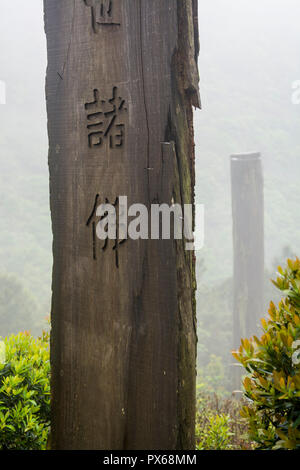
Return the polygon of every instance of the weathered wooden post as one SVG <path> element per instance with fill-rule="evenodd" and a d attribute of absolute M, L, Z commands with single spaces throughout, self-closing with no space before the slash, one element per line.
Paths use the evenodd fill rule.
<path fill-rule="evenodd" d="M 103 245 L 97 237 L 96 207 L 106 201 L 118 207 L 118 196 L 128 196 L 128 204 L 141 203 L 149 209 L 152 203 L 194 203 L 194 171 L 193 106 L 199 106 L 197 58 L 198 54 L 197 0 L 44 0 L 48 56 L 47 82 L 46 86 L 48 117 L 50 182 L 54 264 L 53 277 L 51 350 L 52 378 L 52 449 L 194 449 L 196 338 L 194 293 L 195 287 L 194 254 L 185 250 L 183 240 L 110 240 Z"/>
<path fill-rule="evenodd" d="M 234 272 L 234 291 L 233 324 L 234 348 L 239 347 L 241 338 L 249 337 L 257 333 L 257 328 L 259 321 L 263 316 L 264 298 L 264 206 L 263 183 L 261 156 L 258 152 L 231 156 L 232 209 L 233 219 Z M 237 374 L 236 386 L 238 386 L 239 374 Z"/>

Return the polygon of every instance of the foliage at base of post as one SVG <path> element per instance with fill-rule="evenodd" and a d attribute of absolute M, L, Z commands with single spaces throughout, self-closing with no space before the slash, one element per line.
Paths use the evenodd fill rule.
<path fill-rule="evenodd" d="M 253 450 L 253 444 L 249 441 L 247 433 L 247 425 L 240 416 L 240 412 L 245 400 L 239 400 L 232 396 L 228 398 L 222 397 L 215 394 L 203 394 L 201 391 L 198 396 L 197 404 L 196 425 L 196 446 L 197 450 Z"/>
<path fill-rule="evenodd" d="M 278 268 L 279 275 L 276 281 L 272 281 L 276 287 L 282 291 L 284 297 L 277 308 L 271 301 L 268 320 L 262 319 L 263 334 L 260 340 L 256 337 L 241 340 L 241 345 L 238 351 L 233 352 L 233 356 L 243 365 L 248 373 L 244 381 L 245 396 L 249 399 L 249 405 L 242 408 L 242 416 L 248 420 L 250 438 L 257 443 L 259 449 L 300 449 L 300 363 L 297 349 L 300 345 L 300 261 L 297 257 L 295 261 L 288 259 L 286 269 Z"/>
<path fill-rule="evenodd" d="M 50 389 L 49 378 L 50 374 L 49 343 L 48 334 L 44 333 L 41 338 L 35 339 L 28 333 L 22 333 L 6 338 L 2 343 L 0 370 L 0 450 L 41 450 L 46 448 L 50 422 Z"/>

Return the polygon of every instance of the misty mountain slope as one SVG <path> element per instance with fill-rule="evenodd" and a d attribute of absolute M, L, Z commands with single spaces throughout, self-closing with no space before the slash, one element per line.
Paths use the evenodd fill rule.
<path fill-rule="evenodd" d="M 2 2 L 0 8 L 0 79 L 6 83 L 6 105 L 0 105 L 0 216 L 1 220 L 0 241 L 0 272 L 2 276 L 0 286 L 1 299 L 6 298 L 2 292 L 12 275 L 19 292 L 16 296 L 15 311 L 16 318 L 26 318 L 30 304 L 33 311 L 28 322 L 27 329 L 32 329 L 36 333 L 41 329 L 43 318 L 49 314 L 52 257 L 51 252 L 51 233 L 48 188 L 47 141 L 45 94 L 46 47 L 43 26 L 42 2 L 35 2 L 33 6 L 18 0 L 14 2 Z M 20 325 L 16 319 L 15 328 Z M 0 337 L 2 332 L 0 320 Z M 10 322 L 11 329 L 15 323 Z M 13 34 L 11 28 L 14 24 Z"/>
<path fill-rule="evenodd" d="M 300 253 L 300 190 L 299 186 L 300 166 L 300 106 L 291 105 L 292 83 L 300 77 L 300 31 L 298 25 L 300 6 L 295 0 L 254 2 L 213 0 L 209 2 L 201 0 L 199 6 L 201 43 L 200 66 L 201 79 L 202 111 L 196 113 L 195 121 L 197 164 L 197 183 L 196 198 L 198 203 L 204 203 L 206 212 L 205 229 L 206 240 L 205 247 L 200 256 L 204 257 L 205 267 L 203 282 L 209 283 L 232 275 L 232 236 L 230 170 L 229 156 L 234 153 L 257 151 L 262 152 L 265 184 L 265 241 L 267 266 L 271 266 L 273 259 L 278 256 L 284 246 L 290 246 L 292 252 Z"/>

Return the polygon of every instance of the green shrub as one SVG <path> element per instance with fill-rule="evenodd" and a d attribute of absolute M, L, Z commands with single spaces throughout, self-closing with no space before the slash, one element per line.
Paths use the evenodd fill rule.
<path fill-rule="evenodd" d="M 230 443 L 231 441 L 231 436 L 229 422 L 230 419 L 228 415 L 215 415 L 211 414 L 208 418 L 208 426 L 201 430 L 198 435 L 198 439 L 197 450 L 228 450 L 232 448 Z"/>
<path fill-rule="evenodd" d="M 277 288 L 281 290 L 285 297 L 279 304 L 278 309 L 271 301 L 268 320 L 262 319 L 263 334 L 260 340 L 256 337 L 242 340 L 240 349 L 232 354 L 244 366 L 248 374 L 244 381 L 245 396 L 250 400 L 249 405 L 243 408 L 242 415 L 249 422 L 249 431 L 251 439 L 255 441 L 259 449 L 300 449 L 300 363 L 297 350 L 300 336 L 300 261 L 297 257 L 295 261 L 289 259 L 285 270 L 278 267 L 279 277 L 273 282 Z"/>
<path fill-rule="evenodd" d="M 252 443 L 248 441 L 248 437 L 246 434 L 247 428 L 240 415 L 240 411 L 243 404 L 243 400 L 239 400 L 226 398 L 222 398 L 215 394 L 204 395 L 202 392 L 198 396 L 197 404 L 196 425 L 196 448 L 199 450 L 239 450 L 252 449 Z"/>
<path fill-rule="evenodd" d="M 45 449 L 50 425 L 50 386 L 49 382 L 50 370 L 48 334 L 44 333 L 41 338 L 35 339 L 27 333 L 22 333 L 7 338 L 1 343 L 0 384 L 0 449 L 30 450 Z"/>

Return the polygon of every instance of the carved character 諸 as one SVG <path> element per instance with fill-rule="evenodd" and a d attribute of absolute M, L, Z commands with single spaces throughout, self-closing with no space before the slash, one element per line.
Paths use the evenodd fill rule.
<path fill-rule="evenodd" d="M 87 112 L 87 118 L 88 122 L 87 126 L 88 132 L 88 144 L 90 148 L 102 146 L 105 139 L 108 139 L 110 149 L 111 148 L 118 148 L 123 146 L 125 135 L 125 125 L 121 118 L 122 114 L 126 113 L 127 111 L 125 100 L 120 96 L 118 96 L 118 88 L 114 85 L 112 92 L 112 97 L 107 100 L 101 99 L 100 94 L 98 89 L 94 89 L 93 94 L 93 101 L 84 104 Z"/>

